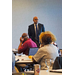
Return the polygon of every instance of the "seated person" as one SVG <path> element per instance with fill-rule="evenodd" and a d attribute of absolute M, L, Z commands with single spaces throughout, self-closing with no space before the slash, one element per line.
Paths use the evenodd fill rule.
<path fill-rule="evenodd" d="M 13 52 L 12 53 L 12 72 L 16 72 L 15 69 L 15 56 Z"/>
<path fill-rule="evenodd" d="M 57 47 L 59 55 L 60 57 L 61 55 L 61 53 L 57 44 L 55 43 L 56 39 L 55 35 L 51 32 L 50 31 L 46 31 L 45 34 L 50 34 L 52 38 L 52 43 L 50 43 Z M 43 33 L 41 33 L 39 40 L 40 38 L 40 42 L 41 42 L 41 38 L 43 35 Z M 44 44 L 40 44 L 40 47 L 44 46 L 42 45 Z"/>
<path fill-rule="evenodd" d="M 36 63 L 36 62 L 40 64 L 41 66 L 41 68 L 42 70 L 47 68 L 45 63 L 45 59 L 54 59 L 54 61 L 56 57 L 59 56 L 57 47 L 52 44 L 52 41 L 53 43 L 56 39 L 54 35 L 53 37 L 53 34 L 45 33 L 47 32 L 42 32 L 39 37 L 40 41 L 40 42 L 42 45 L 37 52 L 32 58 L 33 62 Z"/>
<path fill-rule="evenodd" d="M 36 43 L 29 38 L 28 37 L 28 36 L 25 32 L 24 34 L 23 32 L 22 37 L 20 37 L 20 43 L 18 49 L 18 53 L 21 53 L 24 52 L 22 53 L 28 55 L 29 51 L 29 48 L 37 47 Z"/>
<path fill-rule="evenodd" d="M 56 46 L 58 49 L 59 56 L 61 56 L 61 52 L 58 46 L 55 42 L 52 42 L 54 46 Z"/>

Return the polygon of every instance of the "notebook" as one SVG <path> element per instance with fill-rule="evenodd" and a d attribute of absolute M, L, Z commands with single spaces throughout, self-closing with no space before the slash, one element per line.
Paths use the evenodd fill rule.
<path fill-rule="evenodd" d="M 29 57 L 31 55 L 32 56 L 36 54 L 39 48 L 30 48 L 29 51 Z"/>

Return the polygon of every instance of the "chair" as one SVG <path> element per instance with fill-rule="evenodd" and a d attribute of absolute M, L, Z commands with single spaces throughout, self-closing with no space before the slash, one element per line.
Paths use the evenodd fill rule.
<path fill-rule="evenodd" d="M 56 57 L 56 58 L 53 65 L 53 69 L 62 69 L 62 57 L 60 56 L 61 57 Z"/>
<path fill-rule="evenodd" d="M 29 70 L 33 70 L 33 64 L 17 64 L 14 66 L 16 66 L 19 72 L 24 72 L 25 69 L 25 71 Z"/>
<path fill-rule="evenodd" d="M 15 65 L 15 69 L 18 74 L 19 72 L 18 70 Z"/>
<path fill-rule="evenodd" d="M 29 64 L 26 66 L 25 67 L 26 72 L 28 68 L 28 70 L 33 70 L 34 66 L 33 68 L 33 64 Z"/>
<path fill-rule="evenodd" d="M 15 64 L 15 65 L 17 68 L 19 72 L 24 72 L 24 67 L 25 69 L 26 64 Z"/>
<path fill-rule="evenodd" d="M 14 68 L 12 71 L 12 73 L 19 73 L 18 69 L 17 69 L 15 65 Z"/>

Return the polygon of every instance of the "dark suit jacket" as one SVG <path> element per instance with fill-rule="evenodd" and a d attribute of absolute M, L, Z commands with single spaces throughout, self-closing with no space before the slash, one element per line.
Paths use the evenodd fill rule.
<path fill-rule="evenodd" d="M 29 25 L 28 30 L 28 34 L 30 39 L 31 38 L 34 42 L 35 40 L 35 33 L 34 24 L 30 24 L 32 25 Z M 39 36 L 41 32 L 45 32 L 45 29 L 43 24 L 38 23 L 38 29 L 39 27 L 38 34 L 38 43 L 39 41 Z"/>

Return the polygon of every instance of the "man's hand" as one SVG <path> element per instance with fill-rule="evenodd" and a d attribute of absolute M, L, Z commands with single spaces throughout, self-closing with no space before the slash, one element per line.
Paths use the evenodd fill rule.
<path fill-rule="evenodd" d="M 22 42 L 23 44 L 24 38 L 20 37 L 20 42 Z"/>

